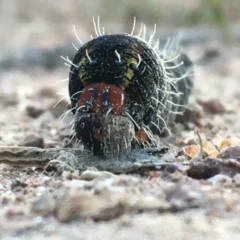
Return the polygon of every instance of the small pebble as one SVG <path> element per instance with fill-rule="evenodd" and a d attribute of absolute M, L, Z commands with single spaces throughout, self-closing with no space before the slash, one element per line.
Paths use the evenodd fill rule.
<path fill-rule="evenodd" d="M 225 106 L 221 103 L 219 99 L 211 99 L 207 101 L 204 101 L 198 100 L 198 103 L 203 107 L 204 111 L 209 113 L 212 114 L 222 114 L 226 111 Z"/>
<path fill-rule="evenodd" d="M 29 136 L 28 134 L 20 145 L 19 143 L 19 146 L 34 147 L 44 148 L 44 139 L 42 137 L 31 134 Z"/>
<path fill-rule="evenodd" d="M 27 106 L 26 109 L 26 111 L 29 117 L 33 118 L 37 118 L 45 112 L 45 110 L 39 107 L 31 106 Z"/>
<path fill-rule="evenodd" d="M 80 179 L 88 181 L 90 181 L 94 179 L 99 179 L 104 180 L 102 179 L 113 178 L 117 176 L 112 173 L 105 171 L 97 171 L 87 170 L 85 171 L 81 174 Z"/>
<path fill-rule="evenodd" d="M 218 174 L 208 179 L 208 181 L 209 181 L 213 184 L 211 185 L 218 186 L 231 187 L 232 185 L 232 178 L 226 175 L 220 174 Z"/>
<path fill-rule="evenodd" d="M 233 183 L 235 187 L 240 187 L 240 174 L 236 174 L 233 178 Z"/>

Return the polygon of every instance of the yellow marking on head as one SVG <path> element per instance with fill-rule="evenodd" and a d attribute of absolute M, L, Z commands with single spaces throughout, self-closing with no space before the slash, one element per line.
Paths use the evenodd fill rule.
<path fill-rule="evenodd" d="M 80 67 L 79 73 L 78 75 L 80 79 L 84 86 L 88 85 L 87 84 L 87 82 L 88 78 L 85 77 L 86 73 L 85 69 L 83 68 L 85 67 L 81 68 Z M 79 65 L 84 66 L 86 66 L 88 64 L 89 60 L 85 57 L 79 62 Z"/>
<path fill-rule="evenodd" d="M 129 87 L 129 80 L 125 77 L 124 77 L 121 82 L 121 83 L 120 87 L 124 90 Z"/>
<path fill-rule="evenodd" d="M 86 76 L 86 71 L 83 69 L 82 68 L 79 72 L 78 77 L 79 75 L 80 80 L 83 84 L 84 86 L 87 85 L 88 78 Z"/>
<path fill-rule="evenodd" d="M 135 58 L 130 58 L 127 62 L 127 66 L 128 66 L 126 74 L 124 76 L 123 81 L 121 85 L 121 86 L 124 90 L 129 87 L 130 82 L 134 76 L 134 72 L 133 69 L 130 68 L 130 64 L 133 64 L 137 65 L 138 64 L 138 60 Z"/>
<path fill-rule="evenodd" d="M 88 57 L 84 57 L 79 63 L 79 64 L 84 66 L 90 61 L 86 58 Z"/>

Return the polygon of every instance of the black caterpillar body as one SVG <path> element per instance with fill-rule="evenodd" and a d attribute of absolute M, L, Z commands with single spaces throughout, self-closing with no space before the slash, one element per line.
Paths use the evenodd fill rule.
<path fill-rule="evenodd" d="M 168 125 L 174 121 L 176 114 L 182 113 L 187 102 L 193 85 L 193 78 L 189 73 L 192 69 L 192 63 L 186 55 L 180 54 L 173 59 L 169 59 L 169 55 L 164 56 L 158 49 L 151 46 L 151 44 L 140 37 L 128 34 L 112 34 L 99 36 L 86 43 L 79 49 L 74 58 L 70 69 L 69 82 L 69 93 L 72 107 L 72 111 L 75 115 L 75 131 L 77 136 L 87 149 L 92 150 L 95 155 L 102 155 L 107 156 L 125 151 L 129 151 L 132 147 L 145 147 L 156 146 L 157 143 L 152 134 L 160 134 Z"/>

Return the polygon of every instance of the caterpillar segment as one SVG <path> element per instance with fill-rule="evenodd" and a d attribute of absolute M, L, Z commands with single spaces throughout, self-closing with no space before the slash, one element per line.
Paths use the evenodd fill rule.
<path fill-rule="evenodd" d="M 90 149 L 95 155 L 110 156 L 124 152 L 129 153 L 132 148 L 157 146 L 157 142 L 154 137 L 154 134 L 159 134 L 174 121 L 176 114 L 180 114 L 187 103 L 193 84 L 193 79 L 189 72 L 192 68 L 192 64 L 188 57 L 183 54 L 179 54 L 177 58 L 172 60 L 160 55 L 159 50 L 151 46 L 152 39 L 148 41 L 141 37 L 130 34 L 111 34 L 99 36 L 82 45 L 75 55 L 70 69 L 69 82 L 69 93 L 72 107 L 72 111 L 75 116 L 74 128 L 78 139 L 84 144 L 85 148 Z"/>

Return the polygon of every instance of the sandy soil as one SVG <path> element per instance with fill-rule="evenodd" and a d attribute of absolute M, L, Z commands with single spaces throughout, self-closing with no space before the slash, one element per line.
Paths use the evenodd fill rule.
<path fill-rule="evenodd" d="M 55 168 L 42 169 L 35 167 L 15 167 L 8 164 L 0 164 L 0 239 L 162 239 L 239 239 L 240 229 L 239 225 L 240 215 L 240 114 L 238 110 L 240 103 L 240 44 L 237 39 L 227 43 L 222 42 L 218 31 L 201 28 L 185 30 L 183 35 L 184 49 L 195 62 L 195 86 L 185 118 L 185 125 L 177 123 L 173 131 L 173 136 L 164 140 L 174 145 L 174 154 L 165 158 L 166 163 L 162 169 L 148 168 L 140 172 L 116 174 L 106 171 L 99 171 L 93 166 L 84 166 L 80 170 L 56 172 Z M 71 42 L 77 42 L 72 30 L 68 25 L 76 20 L 75 11 L 71 18 L 64 17 L 66 13 L 74 10 L 63 2 L 59 11 L 53 10 L 55 6 L 49 7 L 43 16 L 36 15 L 36 2 L 28 5 L 28 11 L 21 7 L 17 11 L 13 1 L 9 6 L 1 0 L 1 30 L 4 34 L 0 38 L 2 45 L 0 59 L 0 146 L 11 146 L 36 147 L 44 149 L 74 147 L 76 142 L 71 140 L 70 130 L 67 126 L 73 118 L 72 114 L 62 115 L 69 109 L 67 93 L 67 81 L 55 83 L 68 78 L 68 70 L 58 55 L 74 55 L 74 50 L 71 46 Z M 78 24 L 80 35 L 86 41 L 89 35 L 88 25 Z M 110 22 L 108 28 L 121 31 L 127 28 Z M 175 33 L 160 27 L 156 35 L 166 38 L 166 32 Z M 67 96 L 56 107 L 55 105 L 63 96 Z M 43 5 L 38 11 L 43 14 Z M 4 158 L 0 154 L 0 161 Z M 55 19 L 51 17 L 54 12 Z"/>

